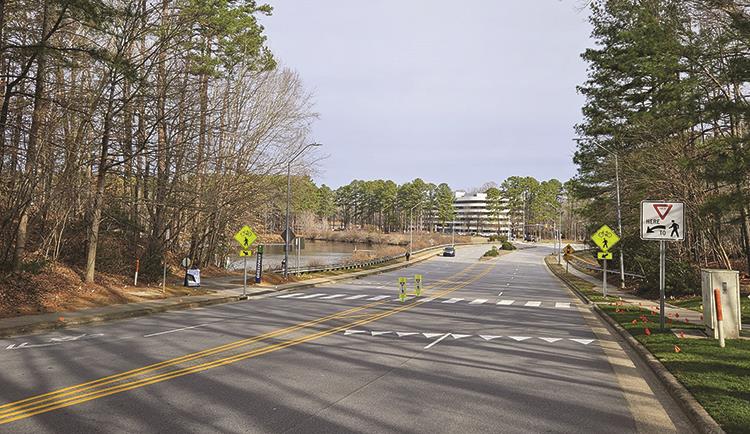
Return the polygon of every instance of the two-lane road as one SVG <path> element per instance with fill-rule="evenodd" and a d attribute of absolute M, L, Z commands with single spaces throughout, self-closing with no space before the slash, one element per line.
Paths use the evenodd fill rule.
<path fill-rule="evenodd" d="M 583 432 L 691 432 L 684 416 L 660 389 L 647 370 L 634 363 L 607 329 L 545 269 L 542 258 L 550 250 L 544 246 L 521 250 L 491 261 L 478 261 L 486 246 L 459 247 L 457 258 L 436 258 L 398 271 L 242 302 L 82 327 L 0 341 L 0 431 L 15 432 Z M 422 296 L 398 302 L 398 277 L 423 274 L 426 286 Z"/>

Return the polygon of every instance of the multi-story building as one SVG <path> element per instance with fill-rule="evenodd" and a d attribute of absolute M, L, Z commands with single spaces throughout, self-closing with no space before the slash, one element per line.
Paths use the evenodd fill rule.
<path fill-rule="evenodd" d="M 494 215 L 489 206 L 486 193 L 477 193 L 469 195 L 464 191 L 456 191 L 453 205 L 455 213 L 455 220 L 446 223 L 446 231 L 450 231 L 454 230 L 458 234 L 476 234 L 488 236 L 494 234 L 509 234 L 510 230 L 510 221 L 507 209 L 500 211 L 499 215 Z"/>

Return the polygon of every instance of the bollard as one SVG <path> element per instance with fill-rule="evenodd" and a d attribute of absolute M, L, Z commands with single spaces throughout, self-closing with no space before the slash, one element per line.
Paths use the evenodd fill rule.
<path fill-rule="evenodd" d="M 135 272 L 134 279 L 134 286 L 137 286 L 139 269 L 139 266 L 140 262 L 138 257 L 136 260 Z"/>
<path fill-rule="evenodd" d="M 725 343 L 723 325 L 723 312 L 721 302 L 721 297 L 719 289 L 714 289 L 714 296 L 716 308 L 717 325 L 717 329 L 719 338 L 719 344 L 721 348 L 725 348 Z"/>

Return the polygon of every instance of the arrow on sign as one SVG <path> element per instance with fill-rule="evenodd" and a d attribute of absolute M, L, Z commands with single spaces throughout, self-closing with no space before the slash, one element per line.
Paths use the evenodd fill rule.
<path fill-rule="evenodd" d="M 658 229 L 665 230 L 667 226 L 663 225 L 657 225 L 652 227 L 647 227 L 647 233 L 654 233 L 654 230 Z"/>

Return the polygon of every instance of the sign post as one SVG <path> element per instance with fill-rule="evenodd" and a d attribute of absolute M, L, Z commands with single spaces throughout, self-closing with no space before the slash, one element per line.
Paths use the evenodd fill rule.
<path fill-rule="evenodd" d="M 659 241 L 659 263 L 660 267 L 659 278 L 660 308 L 660 329 L 665 329 L 665 268 L 666 246 L 665 241 L 680 241 L 684 240 L 684 203 L 645 200 L 641 202 L 641 240 L 655 240 Z"/>
<path fill-rule="evenodd" d="M 602 251 L 597 254 L 598 258 L 603 260 L 603 279 L 602 286 L 603 296 L 607 297 L 607 261 L 612 259 L 612 255 L 609 249 L 619 242 L 620 238 L 611 228 L 606 225 L 602 225 L 591 237 L 592 241 L 598 246 L 599 246 Z"/>
<path fill-rule="evenodd" d="M 248 298 L 246 289 L 247 287 L 247 257 L 252 255 L 252 251 L 250 251 L 250 247 L 257 237 L 257 236 L 249 226 L 245 225 L 234 235 L 234 239 L 239 243 L 242 249 L 239 254 L 243 259 L 243 290 L 242 294 L 239 298 L 240 300 L 244 300 Z"/>

